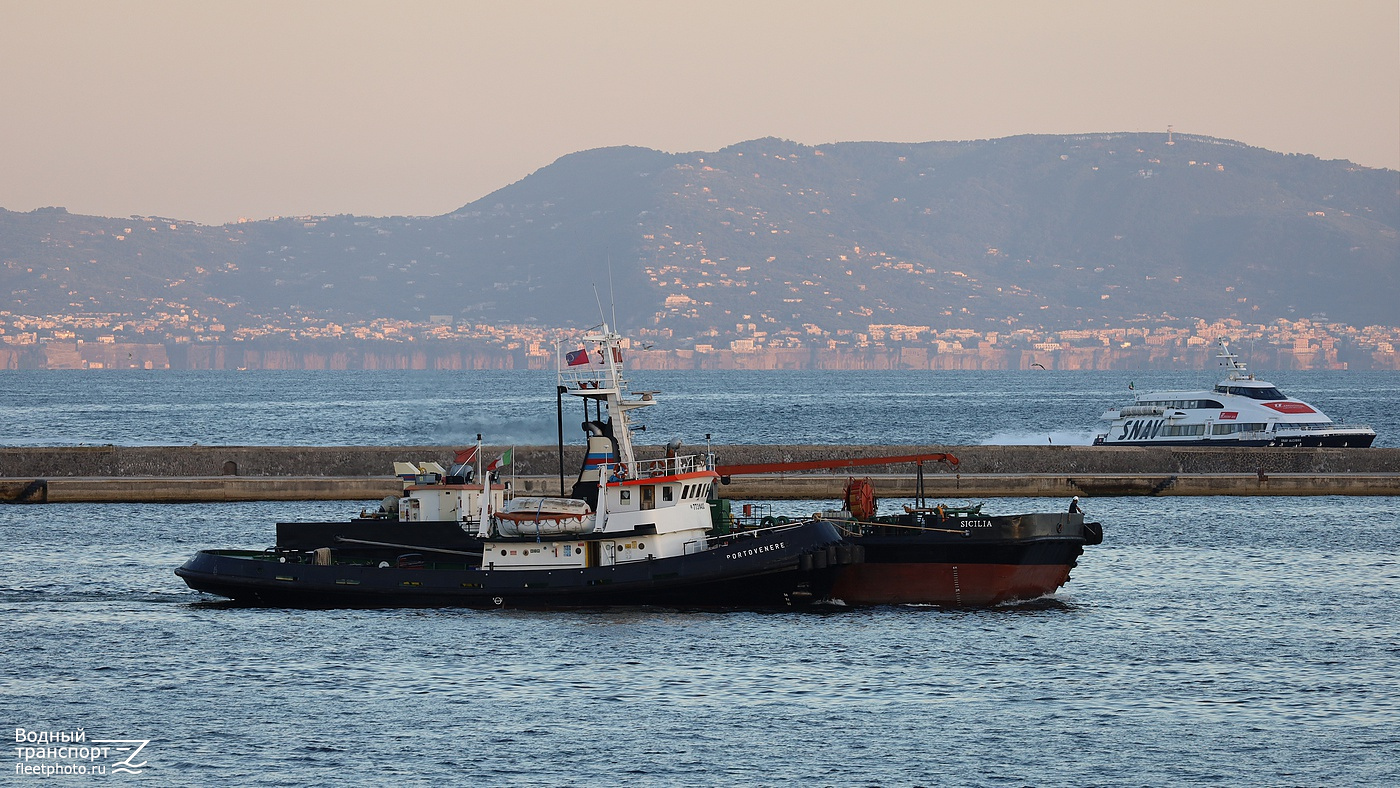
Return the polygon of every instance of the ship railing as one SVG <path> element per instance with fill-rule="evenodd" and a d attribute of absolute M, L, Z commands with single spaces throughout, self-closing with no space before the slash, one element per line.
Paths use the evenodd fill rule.
<path fill-rule="evenodd" d="M 1298 431 L 1305 432 L 1316 431 L 1355 430 L 1366 430 L 1374 432 L 1373 428 L 1368 424 L 1339 424 L 1335 423 L 1317 424 L 1306 423 L 1308 424 L 1296 424 L 1280 425 L 1275 428 L 1276 432 L 1286 432 Z"/>
<path fill-rule="evenodd" d="M 1304 432 L 1324 432 L 1334 430 L 1371 430 L 1371 424 L 1299 424 L 1289 428 L 1289 430 L 1300 430 Z"/>
<path fill-rule="evenodd" d="M 608 369 L 594 366 L 573 368 L 565 368 L 558 371 L 558 384 L 572 390 L 581 390 L 600 389 L 609 390 L 616 387 Z"/>
<path fill-rule="evenodd" d="M 702 471 L 707 469 L 706 457 L 700 455 L 684 455 L 680 456 L 638 460 L 634 464 L 637 477 L 650 477 L 671 476 Z"/>
<path fill-rule="evenodd" d="M 786 517 L 767 517 L 757 525 L 745 525 L 741 523 L 736 523 L 736 528 L 729 533 L 714 537 L 716 542 L 733 542 L 755 537 L 773 531 L 791 528 L 813 522 L 815 518 L 807 517 L 790 518 Z"/>

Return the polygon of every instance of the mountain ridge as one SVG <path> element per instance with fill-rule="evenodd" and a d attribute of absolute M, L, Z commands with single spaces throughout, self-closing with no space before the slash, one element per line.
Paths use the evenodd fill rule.
<path fill-rule="evenodd" d="M 1400 173 L 1199 136 L 1117 132 L 920 143 L 848 142 L 810 146 L 766 136 L 709 152 L 668 153 L 629 145 L 575 152 L 454 211 L 435 217 L 302 217 L 213 226 L 170 219 L 81 217 L 58 209 L 0 213 L 0 310 L 16 314 L 118 313 L 167 315 L 172 304 L 233 327 L 304 318 L 349 324 L 375 319 L 582 326 L 597 322 L 598 301 L 614 300 L 625 327 L 653 329 L 679 345 L 743 336 L 830 338 L 884 324 L 1009 331 L 1022 327 L 1069 329 L 1196 317 L 1261 322 L 1320 314 L 1357 326 L 1394 322 L 1394 303 L 1400 299 Z"/>

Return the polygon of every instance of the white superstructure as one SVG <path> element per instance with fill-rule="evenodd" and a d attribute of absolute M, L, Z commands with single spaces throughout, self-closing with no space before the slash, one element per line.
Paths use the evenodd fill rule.
<path fill-rule="evenodd" d="M 716 476 L 712 455 L 680 455 L 670 446 L 663 457 L 638 460 L 632 441 L 631 411 L 657 404 L 654 392 L 626 392 L 621 338 L 605 324 L 559 351 L 558 388 L 584 403 L 588 453 L 569 497 L 537 497 L 513 499 L 489 514 L 490 531 L 483 534 L 483 567 L 498 569 L 578 568 L 665 558 L 701 552 L 710 547 L 707 533 L 712 527 L 708 497 Z"/>

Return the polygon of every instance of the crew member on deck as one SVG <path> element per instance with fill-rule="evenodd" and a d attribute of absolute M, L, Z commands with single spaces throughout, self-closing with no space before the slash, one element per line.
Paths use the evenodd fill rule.
<path fill-rule="evenodd" d="M 1078 496 L 1074 496 L 1071 501 L 1068 509 L 1069 513 L 1082 513 L 1082 509 L 1080 508 Z"/>

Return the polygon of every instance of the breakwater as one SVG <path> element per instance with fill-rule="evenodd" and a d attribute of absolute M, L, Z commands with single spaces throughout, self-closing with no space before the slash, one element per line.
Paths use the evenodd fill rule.
<path fill-rule="evenodd" d="M 956 469 L 961 474 L 1217 474 L 1226 473 L 1305 474 L 1400 473 L 1400 449 L 1264 448 L 1258 449 L 1175 447 L 862 445 L 719 445 L 711 447 L 720 465 L 827 460 L 948 452 L 961 460 Z M 391 476 L 394 462 L 434 461 L 448 467 L 458 446 L 351 446 L 315 447 L 293 446 L 138 446 L 0 447 L 0 478 L 164 476 Z M 512 467 L 517 476 L 557 476 L 560 462 L 553 446 L 514 446 Z M 574 477 L 583 460 L 582 446 L 565 446 L 563 461 L 564 475 Z M 913 465 L 902 464 L 864 467 L 861 473 L 914 473 Z M 662 446 L 637 446 L 638 458 L 663 457 Z M 481 451 L 489 461 L 511 447 L 487 446 Z M 926 475 L 953 472 L 949 465 L 927 464 Z M 685 446 L 682 453 L 704 453 L 704 446 Z"/>
<path fill-rule="evenodd" d="M 913 454 L 946 453 L 956 456 L 960 464 L 928 463 L 924 466 L 925 492 L 933 497 L 1188 495 L 1400 495 L 1400 449 L 1250 449 L 1051 446 L 829 446 L 729 445 L 712 447 L 720 465 L 837 460 Z M 114 501 L 363 500 L 381 497 L 399 489 L 392 473 L 393 462 L 451 464 L 456 447 L 432 446 L 376 447 L 171 446 L 0 447 L 0 502 Z M 831 498 L 839 495 L 847 475 L 871 476 L 881 496 L 906 496 L 915 494 L 914 465 L 890 464 L 820 472 L 734 477 L 722 492 L 732 498 Z M 560 459 L 554 446 L 514 446 L 511 478 L 520 493 L 553 494 L 559 492 Z M 583 447 L 569 446 L 563 452 L 564 485 L 570 484 L 583 460 Z M 639 458 L 663 456 L 663 447 L 638 447 Z M 483 456 L 493 459 L 509 447 L 483 447 Z"/>

